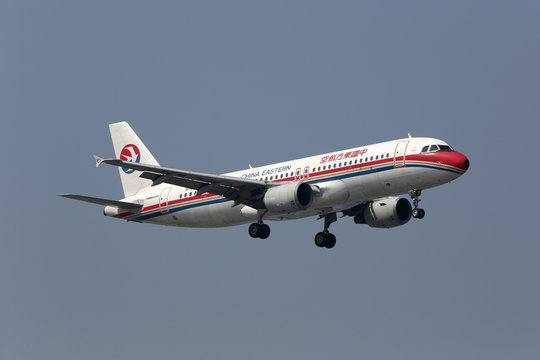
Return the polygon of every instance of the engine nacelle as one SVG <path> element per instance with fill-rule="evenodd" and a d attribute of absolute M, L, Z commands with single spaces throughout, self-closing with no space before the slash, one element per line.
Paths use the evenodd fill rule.
<path fill-rule="evenodd" d="M 390 228 L 406 224 L 411 218 L 412 207 L 408 199 L 404 198 L 390 197 L 373 201 L 367 204 L 363 207 L 363 211 L 356 215 L 354 218 L 355 223 L 363 223 L 367 224 L 371 227 L 378 228 Z"/>
<path fill-rule="evenodd" d="M 307 209 L 312 204 L 313 198 L 313 191 L 310 185 L 306 183 L 295 182 L 269 188 L 266 192 L 263 200 L 266 207 L 270 212 L 277 213 L 290 213 Z"/>

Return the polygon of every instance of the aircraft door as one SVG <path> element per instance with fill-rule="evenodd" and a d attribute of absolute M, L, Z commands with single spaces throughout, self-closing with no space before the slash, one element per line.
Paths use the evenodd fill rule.
<path fill-rule="evenodd" d="M 309 172 L 310 168 L 311 167 L 307 166 L 302 170 L 301 168 L 297 168 L 295 172 L 295 179 L 296 181 L 300 181 L 309 179 Z"/>
<path fill-rule="evenodd" d="M 162 214 L 165 214 L 169 212 L 168 206 L 169 202 L 169 195 L 171 191 L 172 187 L 167 187 L 162 190 L 159 197 L 159 207 Z"/>
<path fill-rule="evenodd" d="M 307 165 L 304 169 L 303 179 L 306 181 L 309 179 L 309 173 L 310 167 L 308 166 Z"/>
<path fill-rule="evenodd" d="M 409 141 L 401 141 L 396 145 L 394 157 L 394 167 L 400 167 L 405 165 L 405 155 L 407 147 L 408 147 Z"/>
<path fill-rule="evenodd" d="M 295 172 L 295 180 L 298 181 L 302 179 L 302 170 L 301 168 L 297 168 Z"/>

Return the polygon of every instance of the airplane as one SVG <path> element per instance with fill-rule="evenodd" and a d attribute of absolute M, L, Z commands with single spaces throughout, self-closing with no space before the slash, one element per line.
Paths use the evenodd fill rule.
<path fill-rule="evenodd" d="M 250 223 L 248 233 L 253 238 L 267 239 L 271 229 L 264 221 L 289 220 L 316 216 L 324 221 L 323 231 L 317 233 L 314 239 L 315 245 L 322 248 L 334 248 L 337 239 L 328 229 L 337 219 L 337 214 L 352 217 L 355 223 L 377 228 L 390 228 L 406 224 L 412 218 L 423 219 L 426 211 L 418 207 L 422 191 L 453 181 L 468 170 L 470 163 L 466 156 L 454 150 L 444 141 L 433 138 L 410 136 L 406 138 L 257 167 L 220 175 L 162 167 L 127 122 L 109 124 L 116 159 L 104 159 L 94 155 L 97 167 L 103 163 L 118 167 L 124 194 L 124 199 L 115 200 L 72 194 L 62 194 L 58 196 L 104 205 L 104 215 L 129 221 L 181 227 L 214 228 Z M 403 196 L 408 193 L 413 203 Z"/>

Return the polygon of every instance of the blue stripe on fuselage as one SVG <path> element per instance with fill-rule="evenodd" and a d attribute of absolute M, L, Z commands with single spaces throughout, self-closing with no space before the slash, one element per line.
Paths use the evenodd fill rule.
<path fill-rule="evenodd" d="M 404 166 L 396 167 L 393 165 L 373 169 L 356 171 L 348 174 L 343 174 L 310 181 L 307 181 L 308 184 L 314 184 L 323 182 L 339 180 L 359 176 L 371 174 L 394 169 L 408 167 L 416 167 L 427 168 L 445 171 L 461 175 L 463 173 L 454 170 L 431 165 L 413 164 L 407 164 Z M 129 220 L 132 221 L 142 221 L 160 216 L 165 215 L 192 208 L 231 201 L 233 201 L 226 198 L 217 199 L 188 205 L 181 205 L 175 208 L 170 209 L 167 213 L 163 213 L 159 210 L 153 213 L 140 216 Z"/>

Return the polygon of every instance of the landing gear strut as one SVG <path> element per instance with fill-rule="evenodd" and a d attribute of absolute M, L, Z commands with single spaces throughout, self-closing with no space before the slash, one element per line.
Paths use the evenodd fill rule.
<path fill-rule="evenodd" d="M 269 237 L 270 233 L 270 227 L 267 225 L 263 223 L 262 219 L 267 210 L 258 210 L 258 221 L 259 222 L 250 224 L 249 228 L 248 229 L 249 234 L 252 238 L 256 238 L 265 239 Z"/>
<path fill-rule="evenodd" d="M 420 219 L 424 218 L 425 214 L 425 210 L 420 208 L 418 208 L 418 204 L 421 200 L 419 198 L 421 194 L 422 190 L 413 189 L 408 192 L 410 196 L 413 201 L 414 208 L 412 210 L 412 214 L 411 212 L 412 217 Z"/>
<path fill-rule="evenodd" d="M 324 228 L 323 232 L 317 233 L 314 240 L 316 246 L 320 247 L 333 248 L 336 243 L 336 237 L 328 230 L 330 226 L 333 222 L 337 221 L 337 217 L 336 213 L 331 213 L 324 216 L 325 221 Z"/>

